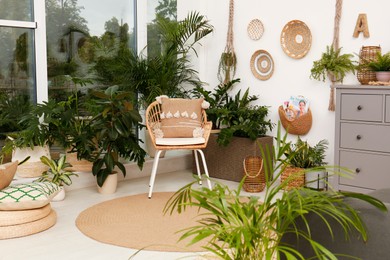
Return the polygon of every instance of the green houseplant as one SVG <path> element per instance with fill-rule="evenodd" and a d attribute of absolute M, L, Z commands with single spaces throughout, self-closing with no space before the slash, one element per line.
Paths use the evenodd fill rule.
<path fill-rule="evenodd" d="M 272 125 L 271 121 L 266 119 L 268 115 L 269 110 L 267 106 L 252 105 L 252 102 L 259 100 L 257 96 L 249 95 L 249 87 L 241 96 L 241 90 L 239 90 L 235 96 L 231 96 L 229 92 L 233 88 L 235 84 L 240 82 L 240 79 L 234 79 L 232 81 L 218 85 L 213 91 L 207 91 L 201 86 L 196 87 L 191 93 L 196 97 L 203 97 L 206 101 L 210 103 L 210 107 L 206 111 L 208 117 L 213 123 L 213 127 L 220 130 L 217 141 L 219 145 L 226 146 L 229 144 L 233 136 L 242 137 L 246 137 L 254 140 L 260 136 L 264 136 L 268 130 L 272 130 L 273 125 Z"/>
<path fill-rule="evenodd" d="M 376 54 L 376 60 L 367 63 L 366 66 L 375 71 L 375 74 L 378 81 L 384 82 L 388 82 L 390 79 L 390 53 L 386 53 L 382 55 L 379 51 Z"/>
<path fill-rule="evenodd" d="M 202 211 L 202 216 L 197 225 L 184 230 L 181 239 L 192 237 L 191 243 L 196 243 L 203 240 L 208 240 L 204 248 L 222 259 L 278 259 L 283 255 L 290 259 L 305 259 L 293 246 L 281 242 L 284 234 L 291 233 L 305 240 L 309 241 L 315 252 L 318 259 L 337 259 L 336 255 L 331 252 L 311 238 L 310 229 L 316 227 L 309 227 L 307 232 L 298 229 L 294 222 L 300 219 L 305 219 L 308 213 L 314 213 L 327 225 L 329 218 L 336 221 L 343 229 L 347 238 L 352 230 L 359 232 L 364 240 L 367 240 L 367 233 L 359 213 L 348 205 L 344 198 L 351 197 L 363 200 L 375 206 L 381 210 L 386 211 L 386 207 L 383 203 L 369 195 L 331 191 L 316 191 L 304 188 L 296 189 L 289 192 L 282 192 L 282 186 L 287 185 L 288 179 L 279 185 L 277 179 L 283 171 L 284 160 L 290 161 L 294 156 L 294 152 L 287 157 L 283 157 L 289 146 L 286 140 L 287 134 L 282 138 L 279 124 L 275 149 L 267 148 L 262 150 L 266 172 L 269 170 L 276 175 L 273 180 L 267 179 L 265 195 L 259 196 L 242 197 L 241 192 L 241 184 L 237 190 L 232 190 L 228 186 L 218 183 L 211 190 L 206 188 L 199 189 L 191 188 L 196 181 L 181 188 L 167 203 L 164 210 L 165 214 L 174 211 L 182 212 L 188 207 L 199 207 Z M 328 233 L 323 235 L 332 235 L 332 227 L 328 225 Z"/>
<path fill-rule="evenodd" d="M 296 172 L 302 171 L 305 172 L 305 175 L 297 175 L 298 178 L 302 178 L 302 184 L 305 183 L 307 188 L 308 187 L 321 189 L 325 187 L 325 167 L 326 163 L 324 160 L 327 147 L 328 141 L 324 139 L 320 141 L 312 147 L 307 141 L 303 141 L 298 135 L 297 141 L 293 144 L 289 143 L 285 152 L 285 156 L 292 159 L 283 161 L 287 163 L 285 170 L 281 175 L 282 179 L 287 178 L 289 174 L 293 174 Z"/>
<path fill-rule="evenodd" d="M 326 52 L 322 53 L 320 60 L 314 61 L 311 69 L 311 73 L 310 78 L 321 81 L 325 81 L 327 77 L 331 82 L 331 96 L 329 105 L 328 110 L 333 111 L 335 110 L 334 99 L 334 84 L 337 82 L 343 82 L 344 77 L 350 72 L 355 73 L 356 65 L 354 61 L 352 60 L 353 56 L 352 54 L 341 54 L 341 48 L 336 50 L 332 45 L 326 47 Z"/>
<path fill-rule="evenodd" d="M 65 192 L 64 185 L 71 185 L 72 181 L 71 176 L 79 176 L 68 168 L 73 166 L 66 162 L 66 155 L 62 155 L 59 159 L 56 160 L 43 156 L 40 158 L 41 162 L 49 167 L 49 169 L 43 172 L 41 177 L 36 180 L 37 182 L 48 181 L 56 184 L 61 187 L 60 192 L 52 199 L 57 201 L 65 199 Z"/>
<path fill-rule="evenodd" d="M 134 109 L 133 104 L 129 101 L 133 95 L 129 92 L 119 91 L 119 86 L 112 86 L 103 91 L 92 91 L 95 102 L 95 109 L 96 113 L 90 121 L 91 132 L 95 134 L 91 140 L 83 140 L 81 143 L 85 145 L 84 153 L 80 154 L 81 157 L 93 162 L 92 173 L 96 177 L 98 186 L 102 187 L 108 176 L 115 173 L 114 167 L 117 167 L 126 177 L 126 170 L 124 164 L 120 161 L 120 157 L 136 162 L 141 169 L 145 159 L 146 152 L 139 145 L 140 141 L 136 135 L 135 129 L 142 120 L 138 110 Z"/>

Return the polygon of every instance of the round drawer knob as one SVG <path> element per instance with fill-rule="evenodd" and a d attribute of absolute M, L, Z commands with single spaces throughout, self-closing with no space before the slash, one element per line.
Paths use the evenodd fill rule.
<path fill-rule="evenodd" d="M 357 110 L 360 110 L 358 111 L 362 110 L 363 107 L 360 105 L 358 105 Z"/>
<path fill-rule="evenodd" d="M 362 138 L 362 136 L 361 135 L 357 135 L 356 138 L 357 140 L 361 140 Z"/>
<path fill-rule="evenodd" d="M 361 171 L 361 169 L 360 168 L 356 168 L 355 171 L 356 173 L 360 173 Z"/>

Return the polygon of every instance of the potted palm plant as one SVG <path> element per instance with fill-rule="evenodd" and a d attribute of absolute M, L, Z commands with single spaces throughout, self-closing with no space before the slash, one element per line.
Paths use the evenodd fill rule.
<path fill-rule="evenodd" d="M 328 250 L 322 245 L 313 240 L 310 232 L 311 226 L 307 227 L 308 232 L 300 230 L 295 223 L 301 219 L 305 219 L 308 213 L 313 213 L 319 215 L 321 220 L 329 227 L 329 234 L 323 235 L 332 235 L 332 228 L 329 223 L 328 217 L 340 225 L 347 239 L 351 231 L 356 231 L 360 234 L 362 239 L 367 240 L 368 236 L 363 222 L 358 212 L 347 203 L 344 198 L 351 197 L 363 200 L 375 206 L 383 211 L 387 210 L 385 205 L 380 201 L 368 195 L 353 193 L 319 191 L 303 188 L 285 192 L 281 189 L 286 183 L 279 184 L 277 179 L 283 171 L 284 160 L 290 161 L 295 154 L 291 154 L 284 159 L 284 155 L 289 146 L 286 140 L 287 134 L 282 138 L 279 124 L 276 140 L 275 150 L 270 147 L 262 150 L 262 154 L 266 171 L 270 170 L 276 177 L 272 180 L 267 180 L 265 193 L 260 196 L 245 197 L 241 193 L 242 182 L 237 190 L 232 190 L 226 185 L 218 183 L 211 190 L 206 188 L 192 188 L 196 181 L 181 188 L 167 203 L 164 209 L 164 213 L 171 213 L 175 211 L 182 212 L 189 207 L 200 208 L 202 213 L 197 225 L 182 231 L 181 239 L 191 238 L 190 245 L 201 241 L 206 242 L 205 249 L 221 259 L 280 259 L 283 255 L 288 259 L 304 259 L 301 253 L 291 245 L 282 242 L 283 235 L 291 233 L 309 242 L 319 259 L 337 259 L 336 255 Z"/>
<path fill-rule="evenodd" d="M 90 122 L 91 133 L 94 133 L 92 140 L 85 140 L 79 144 L 83 143 L 84 147 L 81 157 L 93 162 L 92 173 L 96 178 L 100 193 L 112 193 L 116 191 L 116 168 L 122 172 L 123 176 L 126 176 L 126 169 L 120 158 L 127 159 L 136 162 L 140 169 L 142 168 L 145 158 L 146 153 L 140 146 L 139 142 L 141 141 L 136 134 L 135 129 L 142 120 L 139 113 L 130 101 L 133 97 L 130 92 L 120 91 L 118 86 L 112 86 L 103 91 L 92 91 L 95 103 L 95 114 Z M 111 182 L 106 185 L 107 179 L 112 179 L 112 187 Z"/>
<path fill-rule="evenodd" d="M 53 159 L 43 156 L 40 158 L 41 162 L 49 167 L 49 169 L 43 172 L 41 177 L 36 180 L 38 182 L 49 181 L 60 186 L 60 192 L 51 200 L 56 201 L 62 201 L 65 197 L 65 192 L 64 185 L 71 185 L 72 181 L 71 176 L 79 176 L 68 168 L 72 167 L 72 165 L 66 161 L 66 155 L 62 155 L 59 159 Z"/>
<path fill-rule="evenodd" d="M 327 77 L 331 82 L 331 92 L 329 105 L 328 110 L 333 111 L 335 110 L 334 97 L 334 86 L 336 82 L 343 82 L 344 77 L 350 72 L 355 73 L 356 66 L 354 61 L 352 60 L 353 56 L 352 54 L 341 54 L 341 49 L 343 48 L 335 49 L 332 45 L 326 47 L 326 52 L 322 53 L 320 60 L 314 61 L 311 69 L 311 73 L 310 78 L 321 81 L 325 81 Z"/>

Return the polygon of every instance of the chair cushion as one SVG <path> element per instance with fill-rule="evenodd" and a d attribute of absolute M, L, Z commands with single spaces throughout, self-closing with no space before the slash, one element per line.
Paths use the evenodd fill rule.
<path fill-rule="evenodd" d="M 188 99 L 170 98 L 163 97 L 161 100 L 161 130 L 164 138 L 187 138 L 194 137 L 194 130 L 201 128 L 202 121 L 202 107 L 203 99 Z M 161 137 L 161 131 L 159 136 L 155 137 Z"/>
<path fill-rule="evenodd" d="M 0 190 L 1 190 L 9 186 L 15 175 L 18 165 L 18 161 L 14 161 L 16 162 L 11 162 L 1 165 L 0 166 Z"/>
<path fill-rule="evenodd" d="M 165 145 L 169 146 L 174 145 L 192 145 L 201 144 L 205 143 L 205 138 L 201 137 L 197 137 L 199 138 L 156 138 L 156 144 L 159 145 Z"/>
<path fill-rule="evenodd" d="M 16 210 L 33 209 L 42 207 L 48 204 L 55 195 L 59 192 L 60 188 L 59 186 L 53 183 L 49 182 L 37 182 L 33 183 L 29 183 L 14 185 L 12 185 L 0 191 L 0 210 Z"/>

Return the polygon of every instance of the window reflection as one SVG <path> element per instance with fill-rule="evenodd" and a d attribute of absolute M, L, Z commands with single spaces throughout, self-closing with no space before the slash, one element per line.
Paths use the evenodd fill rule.
<path fill-rule="evenodd" d="M 122 48 L 126 48 L 135 49 L 134 18 L 134 0 L 113 0 L 107 1 L 85 0 L 46 0 L 47 26 L 47 54 L 49 86 L 49 98 L 53 98 L 57 100 L 65 100 L 69 91 L 80 90 L 74 83 L 74 78 L 85 80 L 96 77 L 91 70 L 99 59 L 106 56 L 115 55 Z M 97 87 L 88 83 L 88 87 Z"/>
<path fill-rule="evenodd" d="M 33 14 L 32 10 L 33 4 L 33 0 L 0 0 L 0 19 L 8 20 L 27 21 L 33 21 Z"/>

